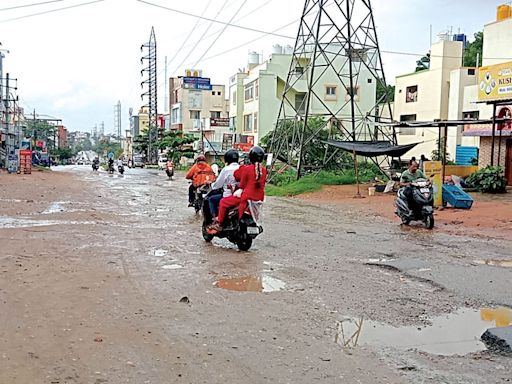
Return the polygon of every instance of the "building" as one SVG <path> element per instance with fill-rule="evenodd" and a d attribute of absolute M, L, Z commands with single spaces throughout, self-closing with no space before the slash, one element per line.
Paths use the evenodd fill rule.
<path fill-rule="evenodd" d="M 205 145 L 216 143 L 218 147 L 222 141 L 223 134 L 229 130 L 229 107 L 224 85 L 217 85 L 211 84 L 210 79 L 202 77 L 201 71 L 195 71 L 182 77 L 171 77 L 169 80 L 170 126 L 171 130 L 179 130 L 186 134 L 193 134 L 199 139 L 203 136 L 205 144 L 201 144 L 203 140 L 199 140 L 200 149 Z"/>
<path fill-rule="evenodd" d="M 230 126 L 236 135 L 235 141 L 240 138 L 246 142 L 251 141 L 258 144 L 261 139 L 274 129 L 279 114 L 293 55 L 293 48 L 289 46 L 283 48 L 279 45 L 274 45 L 272 55 L 263 63 L 259 64 L 259 54 L 250 52 L 247 70 L 236 73 L 230 80 Z M 349 91 L 345 88 L 332 68 L 328 67 L 322 74 L 321 80 L 314 85 L 314 90 L 321 100 L 315 97 L 311 98 L 310 111 L 311 115 L 322 115 L 326 113 L 326 104 L 333 111 L 338 111 L 336 115 L 341 119 L 347 119 L 350 115 Z M 358 87 L 355 93 L 356 109 L 360 111 L 369 111 L 375 106 L 376 98 L 376 80 L 366 66 L 361 66 L 359 76 Z M 307 81 L 308 73 L 303 73 L 302 68 L 308 68 L 305 62 L 296 64 L 296 75 L 299 80 L 294 82 L 293 89 L 287 93 L 292 98 L 297 110 L 305 109 L 305 103 L 308 86 Z M 347 57 L 339 55 L 334 59 L 334 65 L 347 71 L 348 77 L 348 66 L 343 64 Z M 337 52 L 339 47 L 334 47 L 332 52 Z M 287 115 L 295 113 L 288 110 Z M 317 58 L 318 62 L 324 58 Z M 364 137 L 359 136 L 362 141 Z"/>
<path fill-rule="evenodd" d="M 64 148 L 68 147 L 68 133 L 66 128 L 62 125 L 57 125 L 57 136 L 58 136 L 57 140 L 58 148 Z"/>
<path fill-rule="evenodd" d="M 463 43 L 459 41 L 453 41 L 447 40 L 446 35 L 441 35 L 441 40 L 433 44 L 431 48 L 431 59 L 429 69 L 404 75 L 397 76 L 395 82 L 394 119 L 398 121 L 424 121 L 445 120 L 449 118 L 449 102 L 451 93 L 460 94 L 460 88 L 451 87 L 451 80 L 462 85 L 470 84 L 476 80 L 476 68 L 461 68 L 463 53 Z M 418 158 L 423 154 L 429 158 L 432 151 L 437 148 L 436 142 L 439 137 L 439 130 L 435 128 L 398 128 L 397 133 L 398 144 L 421 143 L 406 154 Z M 454 141 L 447 141 L 450 154 L 456 149 L 453 143 L 457 141 L 457 137 Z M 456 132 L 452 130 L 449 135 Z M 452 70 L 454 72 L 452 80 Z"/>

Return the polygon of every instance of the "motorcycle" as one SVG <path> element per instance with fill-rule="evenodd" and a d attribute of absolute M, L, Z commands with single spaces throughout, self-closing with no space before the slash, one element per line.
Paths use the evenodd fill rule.
<path fill-rule="evenodd" d="M 107 167 L 108 174 L 111 174 L 111 176 L 114 172 L 114 168 L 113 164 L 108 164 L 108 169 Z"/>
<path fill-rule="evenodd" d="M 99 163 L 95 162 L 94 163 L 93 161 L 92 166 L 93 171 L 98 171 L 99 167 Z"/>
<path fill-rule="evenodd" d="M 433 205 L 433 188 L 427 180 L 419 179 L 409 185 L 412 189 L 414 203 L 413 207 L 409 207 L 407 198 L 404 193 L 405 188 L 399 189 L 395 202 L 396 208 L 395 214 L 401 219 L 403 224 L 407 225 L 412 221 L 423 221 L 426 228 L 431 230 L 434 226 Z"/>
<path fill-rule="evenodd" d="M 193 206 L 195 210 L 196 214 L 200 212 L 204 204 L 205 199 L 211 189 L 211 185 L 212 184 L 208 183 L 200 186 L 196 188 L 194 197 Z"/>
<path fill-rule="evenodd" d="M 118 171 L 120 175 L 123 175 L 124 173 L 124 167 L 123 165 L 119 165 L 118 167 Z"/>
<path fill-rule="evenodd" d="M 262 208 L 263 202 L 259 201 L 248 201 L 248 205 L 241 218 L 239 218 L 239 214 L 238 207 L 230 210 L 228 214 L 222 230 L 214 235 L 207 233 L 208 226 L 212 224 L 213 220 L 208 199 L 208 195 L 203 202 L 202 211 L 203 215 L 202 232 L 203 239 L 207 242 L 211 242 L 215 236 L 221 238 L 226 238 L 231 242 L 237 245 L 238 249 L 242 251 L 248 251 L 251 247 L 254 239 L 263 232 L 263 228 L 260 222 L 262 215 Z"/>
<path fill-rule="evenodd" d="M 172 178 L 174 174 L 174 168 L 170 166 L 167 166 L 166 169 L 166 173 L 169 179 L 173 179 Z"/>

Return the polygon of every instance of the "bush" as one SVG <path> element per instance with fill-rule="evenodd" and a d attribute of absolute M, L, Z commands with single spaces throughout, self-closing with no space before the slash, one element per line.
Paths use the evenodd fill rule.
<path fill-rule="evenodd" d="M 488 166 L 472 174 L 466 179 L 466 183 L 477 189 L 481 192 L 488 193 L 502 193 L 506 192 L 506 186 L 507 182 L 504 175 L 504 171 L 503 167 L 497 166 Z"/>

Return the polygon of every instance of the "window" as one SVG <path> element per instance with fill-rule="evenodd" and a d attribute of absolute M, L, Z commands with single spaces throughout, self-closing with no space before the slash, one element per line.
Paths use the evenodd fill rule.
<path fill-rule="evenodd" d="M 324 99 L 327 100 L 337 100 L 337 86 L 331 85 L 326 85 L 325 88 L 325 95 Z"/>
<path fill-rule="evenodd" d="M 475 74 L 475 68 L 468 68 L 467 72 L 468 76 L 474 76 Z"/>
<path fill-rule="evenodd" d="M 244 132 L 252 132 L 253 130 L 253 115 L 251 114 L 247 114 L 249 115 L 244 115 Z"/>
<path fill-rule="evenodd" d="M 257 79 L 255 82 L 255 98 L 258 99 L 259 95 L 259 82 Z"/>
<path fill-rule="evenodd" d="M 306 109 L 306 94 L 302 93 L 300 94 L 296 94 L 295 97 L 295 110 L 300 114 L 304 114 Z"/>
<path fill-rule="evenodd" d="M 253 118 L 253 126 L 255 134 L 257 131 L 258 133 L 258 112 L 255 112 Z"/>
<path fill-rule="evenodd" d="M 415 135 L 416 133 L 416 128 L 406 127 L 400 127 L 398 131 L 398 134 L 403 135 Z M 400 116 L 400 120 L 401 122 L 412 121 L 416 121 L 416 114 L 413 114 L 409 115 L 402 115 Z"/>
<path fill-rule="evenodd" d="M 297 75 L 302 75 L 304 72 L 304 68 L 300 66 L 296 66 L 294 70 L 294 73 Z"/>
<path fill-rule="evenodd" d="M 235 91 L 233 91 L 232 98 L 233 101 L 233 105 L 236 105 L 237 99 L 237 92 Z"/>
<path fill-rule="evenodd" d="M 176 124 L 181 123 L 181 112 L 180 108 L 173 108 L 171 114 L 171 124 Z"/>
<path fill-rule="evenodd" d="M 355 102 L 359 100 L 359 86 L 357 86 L 352 88 L 351 89 L 349 85 L 348 87 L 347 85 L 346 90 L 345 100 L 348 101 L 353 97 Z"/>
<path fill-rule="evenodd" d="M 245 101 L 249 101 L 253 99 L 254 97 L 254 85 L 255 84 L 251 83 L 247 85 L 246 84 L 244 91 L 244 99 Z"/>
<path fill-rule="evenodd" d="M 229 127 L 231 131 L 236 131 L 236 117 L 230 117 L 230 123 Z"/>
<path fill-rule="evenodd" d="M 178 90 L 176 90 L 175 93 L 175 98 L 174 103 L 178 103 L 179 102 L 178 97 Z"/>
<path fill-rule="evenodd" d="M 221 96 L 221 91 L 218 91 L 217 94 L 219 96 Z"/>
<path fill-rule="evenodd" d="M 199 119 L 201 118 L 200 113 L 200 111 L 191 110 L 190 113 L 190 118 L 193 119 Z"/>
<path fill-rule="evenodd" d="M 410 86 L 406 88 L 406 103 L 415 102 L 417 102 L 418 96 L 418 86 L 416 85 L 414 86 Z"/>
<path fill-rule="evenodd" d="M 210 117 L 214 119 L 221 118 L 221 112 L 219 111 L 210 111 L 211 116 Z"/>
<path fill-rule="evenodd" d="M 215 96 L 215 91 L 213 91 L 211 92 L 212 96 Z"/>
<path fill-rule="evenodd" d="M 479 117 L 479 111 L 471 111 L 467 112 L 463 112 L 464 119 L 478 119 Z"/>
<path fill-rule="evenodd" d="M 372 79 L 370 77 L 368 80 L 367 78 L 367 83 L 371 84 L 372 83 Z"/>

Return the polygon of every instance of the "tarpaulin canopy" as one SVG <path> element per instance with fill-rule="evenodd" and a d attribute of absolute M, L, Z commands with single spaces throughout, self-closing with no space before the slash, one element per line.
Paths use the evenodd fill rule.
<path fill-rule="evenodd" d="M 325 143 L 352 153 L 354 152 L 358 155 L 368 157 L 374 157 L 387 155 L 393 157 L 400 157 L 417 145 L 418 143 L 403 145 L 394 145 L 387 141 L 359 141 L 353 142 L 328 140 L 330 141 L 322 141 Z"/>

